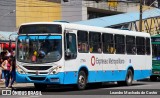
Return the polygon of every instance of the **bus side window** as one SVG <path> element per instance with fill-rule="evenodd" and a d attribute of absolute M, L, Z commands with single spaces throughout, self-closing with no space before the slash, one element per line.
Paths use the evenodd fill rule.
<path fill-rule="evenodd" d="M 78 42 L 78 52 L 81 53 L 87 53 L 88 51 L 88 33 L 89 32 L 85 31 L 78 30 L 77 34 Z"/>
<path fill-rule="evenodd" d="M 114 39 L 115 37 L 115 42 L 116 54 L 125 54 L 125 39 L 124 35 L 116 34 L 115 33 Z"/>
<path fill-rule="evenodd" d="M 114 43 L 113 34 L 105 33 L 102 34 L 103 48 L 103 53 L 114 54 L 116 50 L 115 51 L 114 45 L 113 41 Z"/>
<path fill-rule="evenodd" d="M 143 37 L 136 37 L 136 40 L 137 52 L 138 55 L 145 55 L 145 38 Z"/>
<path fill-rule="evenodd" d="M 146 38 L 146 54 L 149 55 L 150 55 L 151 50 L 150 49 L 150 38 Z"/>
<path fill-rule="evenodd" d="M 77 53 L 76 42 L 76 35 L 75 34 L 67 33 L 65 37 L 66 37 L 65 42 L 65 57 L 66 61 L 68 59 L 75 59 L 77 57 Z"/>
<path fill-rule="evenodd" d="M 126 35 L 126 50 L 127 54 L 134 55 L 136 55 L 136 49 L 135 40 L 135 36 Z"/>
<path fill-rule="evenodd" d="M 90 52 L 93 53 L 100 53 L 103 51 L 101 50 L 102 48 L 101 44 L 102 46 L 101 39 L 101 33 L 99 32 L 91 32 L 90 30 L 89 35 L 89 40 Z"/>

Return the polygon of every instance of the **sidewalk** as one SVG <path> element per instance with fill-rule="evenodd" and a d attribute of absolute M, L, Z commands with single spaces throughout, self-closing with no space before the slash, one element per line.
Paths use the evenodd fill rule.
<path fill-rule="evenodd" d="M 16 81 L 13 85 L 13 87 L 16 87 L 14 88 L 19 87 L 30 87 L 35 85 L 32 83 L 16 83 Z M 0 89 L 5 88 L 5 82 L 0 82 Z"/>
<path fill-rule="evenodd" d="M 11 92 L 11 90 L 13 90 L 14 89 L 15 90 L 15 89 L 20 89 L 20 90 L 27 89 L 27 88 L 31 88 L 34 87 L 34 84 L 33 83 L 15 83 L 13 84 L 13 88 L 5 88 L 5 83 L 4 82 L 0 82 L 0 95 L 2 95 L 2 92 L 3 94 L 5 93 L 6 94 L 7 92 Z M 6 91 L 8 91 L 6 92 Z M 10 94 L 10 93 L 9 94 Z"/>

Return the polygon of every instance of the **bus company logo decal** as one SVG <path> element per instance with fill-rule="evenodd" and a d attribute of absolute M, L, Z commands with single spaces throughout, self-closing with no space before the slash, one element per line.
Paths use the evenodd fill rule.
<path fill-rule="evenodd" d="M 124 64 L 125 62 L 125 60 L 124 59 L 116 58 L 118 59 L 108 58 L 104 59 L 93 56 L 91 58 L 91 65 L 94 66 L 96 64 L 100 65 L 103 64 Z"/>
<path fill-rule="evenodd" d="M 91 65 L 94 66 L 95 64 L 95 56 L 92 56 L 91 59 Z"/>

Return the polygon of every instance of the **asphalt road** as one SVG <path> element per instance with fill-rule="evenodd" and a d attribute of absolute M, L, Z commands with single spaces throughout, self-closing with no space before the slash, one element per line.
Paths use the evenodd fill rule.
<path fill-rule="evenodd" d="M 119 86 L 115 83 L 104 83 L 102 87 L 96 87 L 95 85 L 87 88 L 86 90 L 79 91 L 73 88 L 74 87 L 66 86 L 48 86 L 48 88 L 40 91 L 38 91 L 42 93 L 42 95 L 34 96 L 0 96 L 0 98 L 11 98 L 9 97 L 16 98 L 37 98 L 35 97 L 41 98 L 45 97 L 46 98 L 82 98 L 118 98 L 154 98 L 159 98 L 160 96 L 156 94 L 160 94 L 160 80 L 155 82 L 152 82 L 147 79 L 146 80 L 140 81 L 134 81 L 132 86 Z M 17 91 L 36 91 L 36 90 L 33 86 L 33 84 L 16 84 L 14 90 Z M 4 89 L 2 86 L 1 89 Z"/>

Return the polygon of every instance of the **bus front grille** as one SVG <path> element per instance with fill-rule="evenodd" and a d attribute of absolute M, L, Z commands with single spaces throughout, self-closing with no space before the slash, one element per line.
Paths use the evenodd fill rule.
<path fill-rule="evenodd" d="M 39 72 L 39 74 L 48 74 L 48 72 Z M 28 74 L 38 74 L 35 72 L 28 72 Z"/>
<path fill-rule="evenodd" d="M 53 66 L 25 66 L 23 67 L 29 70 L 47 70 Z"/>
<path fill-rule="evenodd" d="M 30 80 L 36 80 L 41 81 L 45 80 L 46 77 L 37 77 L 29 76 Z"/>

